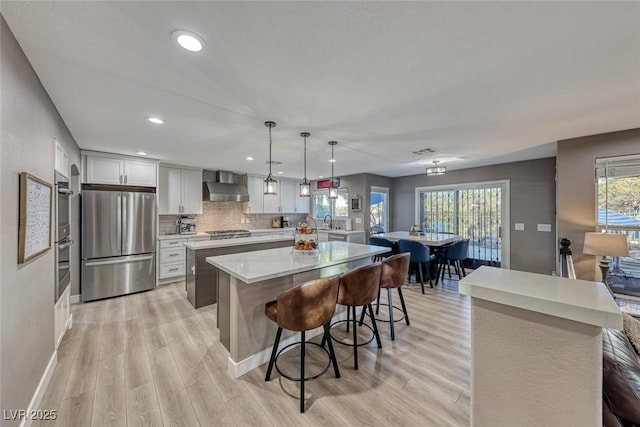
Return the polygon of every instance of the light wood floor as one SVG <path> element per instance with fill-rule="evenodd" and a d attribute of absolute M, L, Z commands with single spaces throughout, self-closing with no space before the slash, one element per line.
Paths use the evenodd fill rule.
<path fill-rule="evenodd" d="M 306 413 L 299 414 L 298 384 L 282 378 L 275 370 L 270 382 L 264 382 L 266 364 L 236 380 L 227 375 L 227 352 L 218 340 L 215 305 L 196 310 L 187 302 L 183 282 L 164 286 L 148 292 L 73 306 L 74 323 L 59 348 L 58 363 L 41 405 L 41 409 L 57 409 L 56 426 L 138 425 L 215 426 L 347 426 L 366 425 L 469 426 L 470 393 L 469 300 L 457 293 L 457 282 L 445 281 L 445 288 L 426 289 L 427 295 L 422 295 L 415 283 L 404 288 L 411 324 L 396 323 L 396 342 L 390 340 L 388 323 L 379 323 L 383 349 L 377 349 L 375 341 L 359 350 L 359 371 L 354 371 L 351 347 L 335 345 L 342 377 L 336 380 L 331 370 L 317 380 L 306 383 Z M 285 359 L 292 359 L 296 352 L 292 351 L 283 358 L 283 369 L 287 369 Z"/>

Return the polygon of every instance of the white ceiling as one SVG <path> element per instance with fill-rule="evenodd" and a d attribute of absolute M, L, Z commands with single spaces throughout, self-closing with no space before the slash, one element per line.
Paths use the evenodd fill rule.
<path fill-rule="evenodd" d="M 266 119 L 278 122 L 273 131 L 273 160 L 284 163 L 273 171 L 284 171 L 284 176 L 302 177 L 302 131 L 309 131 L 308 177 L 330 174 L 328 140 L 337 140 L 335 176 L 366 172 L 397 176 L 422 173 L 433 159 L 442 159 L 451 169 L 555 155 L 555 140 L 640 127 L 640 2 L 152 2 L 39 2 L 2 0 L 1 11 L 75 139 L 81 148 L 126 154 L 144 151 L 154 158 L 178 164 L 266 174 L 268 154 Z M 205 39 L 209 47 L 199 54 L 185 51 L 172 42 L 170 32 L 178 29 L 194 31 Z M 410 152 L 430 146 L 440 152 L 423 158 Z M 163 126 L 152 125 L 143 118 L 154 114 L 166 120 Z M 243 159 L 249 154 L 257 159 L 252 163 Z"/>

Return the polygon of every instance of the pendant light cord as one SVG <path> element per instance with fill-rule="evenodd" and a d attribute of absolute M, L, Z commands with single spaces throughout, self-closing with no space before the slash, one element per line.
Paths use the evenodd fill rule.
<path fill-rule="evenodd" d="M 269 149 L 269 176 L 273 175 L 272 174 L 272 137 L 271 132 L 272 126 L 268 126 L 269 130 L 269 138 L 270 142 Z"/>
<path fill-rule="evenodd" d="M 304 136 L 304 181 L 306 184 L 307 180 L 307 174 L 306 176 L 307 168 L 307 138 L 308 137 Z"/>

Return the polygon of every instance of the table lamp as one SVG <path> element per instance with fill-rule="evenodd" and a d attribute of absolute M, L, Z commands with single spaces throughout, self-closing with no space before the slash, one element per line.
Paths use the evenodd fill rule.
<path fill-rule="evenodd" d="M 602 256 L 599 266 L 602 273 L 602 280 L 607 286 L 607 275 L 609 268 L 609 259 L 606 257 L 625 256 L 629 256 L 628 243 L 625 234 L 615 234 L 595 232 L 587 232 L 585 235 L 583 254 Z"/>

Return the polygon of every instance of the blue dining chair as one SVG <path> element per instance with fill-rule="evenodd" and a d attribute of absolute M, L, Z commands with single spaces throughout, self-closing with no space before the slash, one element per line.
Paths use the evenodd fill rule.
<path fill-rule="evenodd" d="M 416 283 L 419 276 L 423 295 L 425 293 L 424 289 L 423 266 L 426 267 L 424 271 L 426 271 L 428 280 L 431 288 L 433 288 L 432 279 L 429 272 L 428 263 L 435 260 L 435 256 L 431 255 L 430 252 L 429 247 L 419 242 L 411 240 L 398 240 L 398 251 L 401 253 L 410 252 L 410 265 L 417 268 L 416 279 Z"/>
<path fill-rule="evenodd" d="M 398 253 L 398 249 L 396 244 L 388 239 L 377 237 L 371 236 L 369 240 L 370 245 L 388 247 L 392 250 L 391 251 L 383 254 L 373 256 L 373 261 L 376 262 L 388 257 L 394 255 Z"/>
<path fill-rule="evenodd" d="M 466 277 L 466 272 L 463 263 L 468 256 L 469 239 L 463 239 L 446 246 L 442 249 L 444 249 L 439 255 L 440 260 L 438 273 L 442 280 L 444 279 L 445 267 L 447 268 L 450 279 L 451 277 L 451 264 L 453 264 L 455 271 L 459 278 Z"/>

